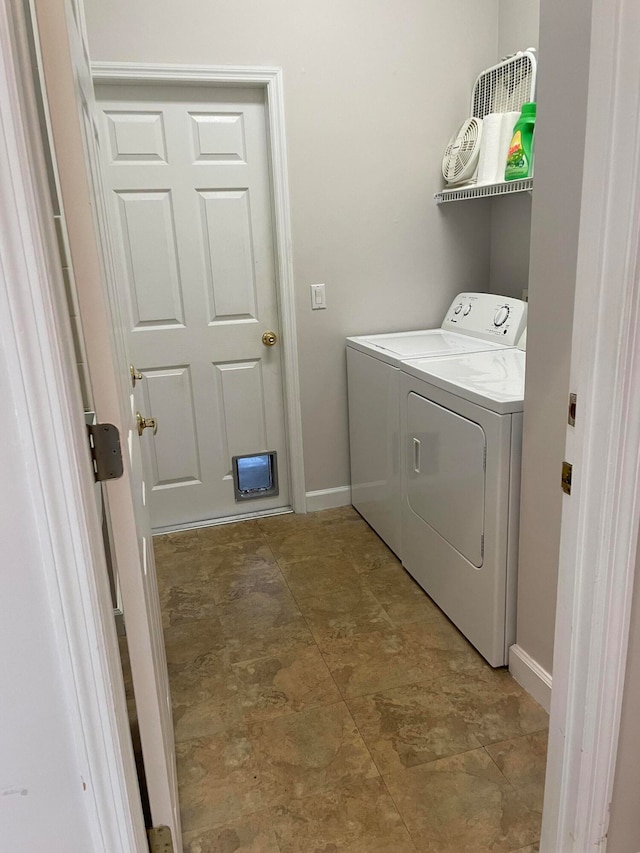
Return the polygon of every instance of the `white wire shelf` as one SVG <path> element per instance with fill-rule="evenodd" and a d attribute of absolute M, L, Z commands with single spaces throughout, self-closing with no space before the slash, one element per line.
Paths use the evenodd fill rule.
<path fill-rule="evenodd" d="M 434 194 L 434 198 L 437 204 L 454 201 L 489 197 L 531 191 L 533 187 L 533 177 L 524 179 L 485 185 L 472 185 L 456 188 L 444 189 Z"/>

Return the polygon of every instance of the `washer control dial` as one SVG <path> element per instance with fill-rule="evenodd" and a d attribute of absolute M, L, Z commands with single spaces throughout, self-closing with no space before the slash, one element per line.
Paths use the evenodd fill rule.
<path fill-rule="evenodd" d="M 454 312 L 457 316 L 462 310 L 462 303 L 459 303 L 459 304 L 455 306 L 454 311 Z"/>
<path fill-rule="evenodd" d="M 510 310 L 508 306 L 501 306 L 496 310 L 493 321 L 495 327 L 499 327 L 503 325 L 507 320 L 510 314 Z"/>
<path fill-rule="evenodd" d="M 468 316 L 471 311 L 472 306 L 470 305 L 472 304 L 468 304 L 464 307 L 463 312 L 463 316 Z"/>

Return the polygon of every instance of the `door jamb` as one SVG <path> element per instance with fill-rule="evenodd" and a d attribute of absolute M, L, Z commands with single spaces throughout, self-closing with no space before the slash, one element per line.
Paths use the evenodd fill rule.
<path fill-rule="evenodd" d="M 564 496 L 562 524 L 549 746 L 541 844 L 541 852 L 606 850 L 624 692 L 632 594 L 638 545 L 638 512 L 640 508 L 640 397 L 637 392 L 640 373 L 640 198 L 637 189 L 640 178 L 640 55 L 636 49 L 640 32 L 640 8 L 627 0 L 592 0 L 591 48 L 585 156 L 572 346 L 571 388 L 579 397 L 577 424 L 567 430 L 565 458 L 573 464 L 572 494 Z"/>
<path fill-rule="evenodd" d="M 1 333 L 5 356 L 9 359 L 18 418 L 23 425 L 19 438 L 25 456 L 33 461 L 29 479 L 33 512 L 39 528 L 43 580 L 56 627 L 56 644 L 68 698 L 69 725 L 76 743 L 84 793 L 84 808 L 97 852 L 126 853 L 145 850 L 147 846 L 134 759 L 100 525 L 96 507 L 84 417 L 65 296 L 37 111 L 23 4 L 15 2 L 0 6 L 0 176 L 4 190 L 0 196 L 0 276 L 4 306 Z"/>
<path fill-rule="evenodd" d="M 299 368 L 296 325 L 290 201 L 285 131 L 283 70 L 275 67 L 223 66 L 202 66 L 135 63 L 95 62 L 91 65 L 94 84 L 113 84 L 221 85 L 264 88 L 268 131 L 267 144 L 269 155 L 273 201 L 276 280 L 282 335 L 285 411 L 285 427 L 287 435 L 291 486 L 291 505 L 295 513 L 306 513 L 306 506 Z"/>

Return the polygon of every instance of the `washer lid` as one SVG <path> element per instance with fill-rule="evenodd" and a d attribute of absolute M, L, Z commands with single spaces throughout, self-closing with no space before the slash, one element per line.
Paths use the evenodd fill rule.
<path fill-rule="evenodd" d="M 471 353 L 461 356 L 438 359 L 416 359 L 404 362 L 402 368 L 404 372 L 499 414 L 523 411 L 526 354 L 523 350 L 501 348 L 500 350 Z"/>
<path fill-rule="evenodd" d="M 502 344 L 473 337 L 469 335 L 438 329 L 353 337 L 347 338 L 347 345 L 370 354 L 374 354 L 379 358 L 395 364 L 406 359 L 421 357 L 440 357 L 487 350 L 496 350 L 505 348 Z"/>

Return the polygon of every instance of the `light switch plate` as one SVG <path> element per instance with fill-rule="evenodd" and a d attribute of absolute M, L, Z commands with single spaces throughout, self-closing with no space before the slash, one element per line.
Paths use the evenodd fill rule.
<path fill-rule="evenodd" d="M 311 292 L 311 304 L 312 310 L 325 309 L 326 305 L 325 284 L 314 284 L 310 286 Z"/>

